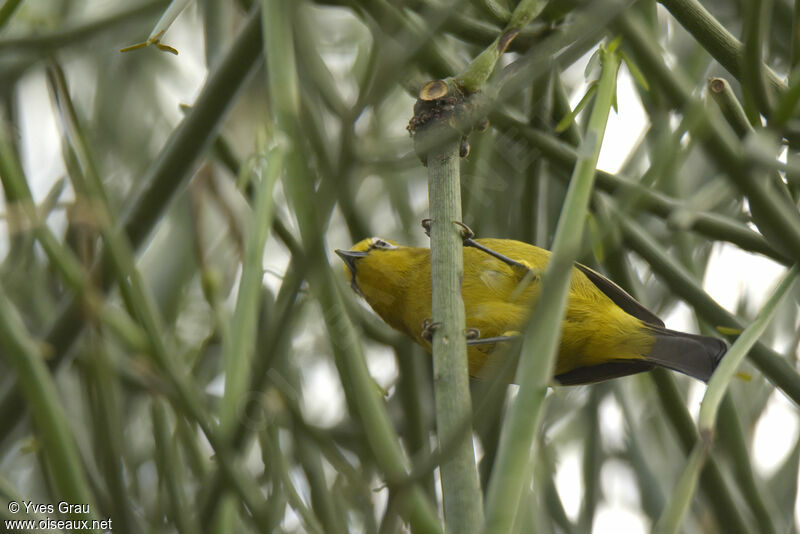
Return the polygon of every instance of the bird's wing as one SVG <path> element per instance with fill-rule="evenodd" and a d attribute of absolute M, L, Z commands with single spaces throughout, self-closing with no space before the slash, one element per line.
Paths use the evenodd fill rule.
<path fill-rule="evenodd" d="M 579 367 L 553 377 L 562 386 L 589 384 L 651 370 L 654 366 L 648 362 L 641 360 L 613 360 L 598 365 Z"/>
<path fill-rule="evenodd" d="M 657 316 L 650 311 L 637 301 L 629 294 L 616 284 L 599 273 L 583 265 L 576 263 L 575 266 L 601 291 L 624 311 L 633 316 L 648 324 L 664 327 L 664 322 Z"/>
<path fill-rule="evenodd" d="M 629 314 L 648 324 L 664 327 L 664 322 L 616 284 L 599 273 L 577 262 L 575 265 L 597 288 L 622 309 Z M 491 240 L 482 240 L 482 244 L 472 240 L 468 244 L 465 239 L 465 244 L 476 248 L 498 259 L 510 267 L 519 284 L 526 285 L 535 279 L 541 273 L 531 267 L 530 263 L 519 257 L 512 257 L 506 256 L 496 251 L 489 245 L 494 244 Z M 521 243 L 517 244 L 526 246 L 528 251 L 539 250 L 535 247 Z"/>
<path fill-rule="evenodd" d="M 515 341 L 520 338 L 520 335 L 507 335 L 482 338 L 471 339 L 467 340 L 467 346 L 477 346 L 481 345 L 492 344 Z"/>

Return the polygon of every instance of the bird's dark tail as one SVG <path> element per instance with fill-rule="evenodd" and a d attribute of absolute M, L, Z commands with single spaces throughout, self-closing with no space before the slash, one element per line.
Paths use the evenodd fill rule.
<path fill-rule="evenodd" d="M 656 341 L 645 360 L 655 365 L 683 373 L 708 383 L 713 372 L 728 349 L 727 344 L 723 341 L 716 338 L 679 332 L 660 327 L 648 325 L 656 336 Z"/>

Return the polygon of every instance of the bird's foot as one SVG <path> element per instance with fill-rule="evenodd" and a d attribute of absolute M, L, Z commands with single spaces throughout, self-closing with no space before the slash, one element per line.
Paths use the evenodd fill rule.
<path fill-rule="evenodd" d="M 451 221 L 456 225 L 460 227 L 460 233 L 465 245 L 471 246 L 472 238 L 475 238 L 475 233 L 465 224 L 459 221 Z M 421 225 L 423 228 L 427 236 L 430 237 L 431 227 L 432 223 L 432 219 L 426 218 L 421 221 Z"/>
<path fill-rule="evenodd" d="M 421 225 L 424 230 L 425 234 L 429 237 L 430 237 L 432 219 L 428 218 L 426 218 L 421 221 Z"/>
<path fill-rule="evenodd" d="M 421 338 L 431 343 L 435 330 L 441 325 L 441 322 L 435 322 L 431 319 L 425 319 L 423 322 L 423 328 L 421 334 L 420 333 Z"/>
<path fill-rule="evenodd" d="M 460 233 L 465 245 L 471 246 L 468 242 L 472 242 L 472 240 L 475 236 L 475 233 L 471 229 L 471 228 L 462 222 L 458 221 L 451 221 L 456 225 L 460 227 Z"/>

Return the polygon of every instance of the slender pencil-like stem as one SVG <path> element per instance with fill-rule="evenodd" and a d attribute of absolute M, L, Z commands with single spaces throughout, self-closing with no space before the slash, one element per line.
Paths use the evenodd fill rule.
<path fill-rule="evenodd" d="M 133 248 L 141 246 L 163 214 L 174 194 L 188 178 L 195 160 L 213 140 L 239 89 L 243 86 L 249 72 L 260 56 L 261 46 L 260 13 L 252 13 L 237 39 L 218 67 L 210 76 L 191 111 L 170 137 L 164 148 L 142 179 L 142 186 L 127 204 L 130 208 L 121 216 L 121 223 Z M 47 343 L 53 347 L 55 357 L 48 363 L 52 366 L 59 363 L 82 330 L 80 300 L 68 295 L 46 336 Z M 9 388 L 0 398 L 0 418 L 10 430 L 24 416 L 26 409 L 16 388 Z M 98 255 L 104 256 L 103 267 L 109 271 L 109 276 L 102 276 L 104 290 L 108 290 L 112 280 L 110 255 L 105 247 Z"/>
<path fill-rule="evenodd" d="M 648 30 L 635 13 L 628 11 L 619 18 L 619 28 L 644 71 L 658 82 L 658 86 L 674 108 L 695 116 L 696 125 L 694 132 L 702 142 L 707 153 L 726 174 L 734 185 L 748 198 L 754 221 L 773 247 L 795 260 L 800 259 L 800 215 L 790 199 L 785 197 L 782 190 L 769 182 L 763 183 L 753 175 L 757 173 L 744 159 L 739 144 L 732 134 L 722 123 L 718 112 L 712 108 L 705 109 L 692 93 L 692 87 L 684 71 L 678 66 L 671 68 L 667 67 L 659 49 L 649 37 Z"/>
<path fill-rule="evenodd" d="M 794 282 L 798 271 L 798 267 L 792 267 L 784 278 L 772 296 L 762 309 L 755 320 L 738 338 L 726 355 L 712 377 L 702 403 L 698 420 L 700 438 L 696 443 L 677 485 L 674 490 L 673 496 L 655 528 L 656 534 L 672 534 L 678 532 L 691 503 L 703 467 L 708 457 L 713 437 L 713 429 L 720 404 L 730 382 L 743 359 L 763 333 Z"/>
<path fill-rule="evenodd" d="M 772 95 L 767 76 L 767 69 L 762 60 L 764 45 L 768 33 L 772 7 L 772 0 L 759 0 L 745 2 L 743 17 L 745 22 L 744 35 L 745 40 L 744 44 L 742 68 L 742 88 L 746 111 L 755 125 L 760 122 L 759 113 L 769 117 L 772 110 Z"/>
<path fill-rule="evenodd" d="M 603 55 L 603 67 L 596 98 L 589 121 L 587 130 L 571 180 L 565 203 L 557 228 L 553 246 L 553 254 L 542 281 L 542 292 L 531 313 L 532 320 L 525 333 L 522 354 L 515 380 L 520 386 L 519 393 L 506 415 L 501 435 L 499 450 L 488 489 L 486 509 L 487 533 L 505 533 L 511 531 L 523 488 L 530 475 L 531 446 L 540 423 L 545 393 L 552 376 L 561 329 L 561 320 L 566 307 L 567 293 L 573 265 L 579 252 L 586 212 L 594 183 L 595 169 L 609 113 L 616 90 L 616 79 L 619 61 L 615 53 L 606 51 Z"/>
<path fill-rule="evenodd" d="M 620 219 L 620 224 L 625 240 L 629 247 L 643 257 L 651 266 L 657 274 L 665 279 L 675 293 L 694 307 L 699 316 L 712 325 L 723 326 L 740 330 L 744 328 L 743 321 L 716 303 L 678 262 L 668 254 L 635 222 L 627 219 Z M 777 387 L 798 405 L 800 405 L 800 375 L 781 355 L 758 341 L 749 353 L 749 357 L 757 368 Z"/>
<path fill-rule="evenodd" d="M 443 142 L 428 152 L 428 184 L 431 220 L 431 236 L 432 320 L 438 324 L 433 336 L 434 393 L 436 408 L 436 421 L 440 445 L 458 433 L 462 422 L 471 419 L 471 404 L 467 363 L 464 304 L 461 293 L 461 282 L 463 275 L 463 247 L 459 229 L 452 221 L 461 221 L 461 204 L 459 162 L 459 141 L 443 133 Z M 483 522 L 483 510 L 476 463 L 470 433 L 462 433 L 462 438 L 452 446 L 452 454 L 441 466 L 442 487 L 445 517 L 448 530 L 455 532 L 479 532 Z"/>
<path fill-rule="evenodd" d="M 52 471 L 55 488 L 58 492 L 54 497 L 66 498 L 76 503 L 86 503 L 93 510 L 95 501 L 88 482 L 72 431 L 55 383 L 47 368 L 41 349 L 29 333 L 2 286 L 0 286 L 0 347 L 18 376 L 24 396 L 30 407 L 49 467 Z M 79 513 L 70 516 L 74 520 L 87 519 Z"/>
<path fill-rule="evenodd" d="M 514 10 L 502 33 L 482 52 L 471 62 L 467 69 L 456 77 L 457 83 L 468 92 L 475 92 L 481 88 L 494 70 L 497 63 L 511 42 L 528 23 L 542 11 L 546 4 L 545 0 L 522 0 Z"/>
<path fill-rule="evenodd" d="M 281 172 L 283 163 L 283 153 L 279 146 L 268 152 L 256 190 L 254 211 L 248 234 L 236 308 L 230 330 L 230 339 L 226 340 L 226 372 L 225 395 L 223 399 L 221 420 L 223 433 L 234 427 L 243 399 L 247 393 L 248 379 L 255 351 L 256 333 L 258 314 L 258 303 L 263 275 L 262 265 L 265 242 L 268 234 L 273 211 L 272 194 L 274 185 Z"/>
<path fill-rule="evenodd" d="M 734 76 L 738 79 L 742 80 L 742 66 L 745 55 L 744 45 L 719 22 L 711 14 L 698 0 L 658 0 L 693 36 L 714 58 Z M 775 89 L 783 90 L 786 86 L 777 74 L 767 67 L 763 67 L 770 83 Z"/>
<path fill-rule="evenodd" d="M 745 224 L 716 213 L 694 212 L 688 228 L 712 239 L 728 241 L 746 250 L 763 254 L 784 264 L 791 265 L 793 261 L 774 248 L 758 233 L 748 228 Z M 623 176 L 598 170 L 596 178 L 596 188 L 611 194 L 627 194 L 636 199 L 638 208 L 666 220 L 685 205 L 682 201 L 647 187 Z M 519 121 L 501 113 L 492 114 L 492 120 L 499 126 L 523 137 L 534 147 L 541 150 L 542 155 L 564 169 L 573 169 L 578 156 L 575 149 L 551 135 L 537 130 Z"/>
<path fill-rule="evenodd" d="M 669 502 L 658 522 L 653 529 L 654 534 L 671 534 L 679 532 L 684 517 L 693 499 L 695 489 L 710 446 L 709 441 L 701 437 L 693 448 L 683 472 L 674 490 L 673 497 Z"/>
<path fill-rule="evenodd" d="M 799 266 L 795 266 L 790 269 L 754 321 L 745 329 L 732 346 L 712 376 L 702 403 L 698 419 L 698 424 L 701 434 L 713 432 L 717 414 L 724 395 L 739 366 L 763 333 L 777 312 L 798 274 Z"/>
<path fill-rule="evenodd" d="M 300 125 L 299 83 L 296 67 L 292 34 L 292 18 L 294 7 L 291 0 L 263 0 L 262 4 L 268 81 L 277 125 L 283 132 L 287 140 L 285 175 L 284 187 L 297 215 L 306 255 L 313 262 L 309 265 L 312 291 L 322 307 L 326 327 L 329 333 L 336 364 L 351 408 L 368 431 L 366 437 L 378 465 L 390 484 L 402 481 L 407 473 L 407 462 L 383 402 L 369 374 L 355 329 L 345 311 L 328 266 L 317 213 L 313 204 L 314 192 L 313 175 L 305 157 L 304 138 Z M 400 493 L 403 512 L 415 531 L 433 533 L 442 532 L 434 511 L 420 486 L 414 485 Z"/>

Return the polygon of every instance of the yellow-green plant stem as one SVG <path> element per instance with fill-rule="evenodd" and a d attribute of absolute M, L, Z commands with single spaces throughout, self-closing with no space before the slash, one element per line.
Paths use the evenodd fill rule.
<path fill-rule="evenodd" d="M 309 266 L 311 290 L 322 308 L 336 363 L 350 407 L 358 415 L 375 459 L 390 485 L 402 481 L 407 475 L 407 462 L 383 402 L 367 368 L 355 328 L 347 315 L 327 261 L 317 213 L 313 204 L 315 194 L 312 170 L 305 157 L 305 137 L 301 132 L 299 87 L 293 41 L 292 10 L 297 8 L 292 0 L 262 0 L 264 36 L 264 49 L 266 54 L 268 86 L 277 125 L 287 138 L 286 162 L 284 185 L 288 197 L 296 212 L 306 256 L 312 262 Z M 404 515 L 410 522 L 415 532 L 440 533 L 441 527 L 431 504 L 420 487 L 413 485 L 398 492 Z"/>
<path fill-rule="evenodd" d="M 272 194 L 274 186 L 283 168 L 283 150 L 279 147 L 275 147 L 262 157 L 267 158 L 262 166 L 254 200 L 253 212 L 247 230 L 247 237 L 236 306 L 229 330 L 230 338 L 223 341 L 228 350 L 225 351 L 225 388 L 220 419 L 222 432 L 228 435 L 236 426 L 236 418 L 240 413 L 248 392 L 249 379 L 255 353 L 256 333 L 259 301 L 263 275 L 263 259 L 265 243 L 268 235 L 273 212 Z"/>
<path fill-rule="evenodd" d="M 187 534 L 200 531 L 200 527 L 194 514 L 189 513 L 190 509 L 187 502 L 180 465 L 178 449 L 171 433 L 167 415 L 168 409 L 164 401 L 156 398 L 151 404 L 151 413 L 155 443 L 156 461 L 163 478 L 170 504 L 166 508 L 166 513 L 172 516 L 179 534 Z"/>
<path fill-rule="evenodd" d="M 52 474 L 52 478 L 57 494 L 52 496 L 54 500 L 63 500 L 75 504 L 88 504 L 91 511 L 96 510 L 94 497 L 90 489 L 74 437 L 69 425 L 69 420 L 55 383 L 45 363 L 41 345 L 34 340 L 3 289 L 0 285 L 0 348 L 16 373 L 24 396 L 32 412 L 34 423 Z M 69 517 L 76 520 L 87 519 L 83 514 L 78 514 Z"/>
<path fill-rule="evenodd" d="M 0 8 L 0 29 L 4 27 L 10 19 L 19 6 L 23 0 L 5 0 L 3 4 Z"/>
<path fill-rule="evenodd" d="M 698 424 L 701 435 L 712 432 L 714 427 L 718 410 L 723 397 L 740 364 L 764 332 L 791 288 L 800 269 L 796 265 L 791 268 L 753 322 L 738 337 L 713 374 L 702 402 L 698 419 Z"/>
<path fill-rule="evenodd" d="M 712 16 L 698 0 L 658 0 L 698 42 L 727 70 L 740 81 L 742 80 L 742 69 L 745 53 L 743 44 Z M 769 82 L 774 88 L 782 91 L 786 88 L 781 78 L 767 66 L 763 67 L 767 74 Z"/>
<path fill-rule="evenodd" d="M 629 247 L 643 257 L 658 275 L 664 278 L 674 292 L 689 303 L 705 321 L 712 325 L 740 329 L 744 328 L 742 321 L 716 303 L 700 286 L 689 273 L 650 238 L 636 222 L 626 218 L 620 218 L 619 222 L 625 240 Z M 800 405 L 800 374 L 781 356 L 765 345 L 759 342 L 750 351 L 749 356 L 753 363 L 772 383 L 797 404 Z"/>
<path fill-rule="evenodd" d="M 463 247 L 459 229 L 453 222 L 461 220 L 460 168 L 459 142 L 446 127 L 431 123 L 417 138 L 441 135 L 441 142 L 427 153 L 429 204 L 431 223 L 432 320 L 438 324 L 432 338 L 435 404 L 437 429 L 440 448 L 460 434 L 460 440 L 452 442 L 449 455 L 440 466 L 446 527 L 449 532 L 479 533 L 483 525 L 483 508 L 477 469 L 470 432 L 460 431 L 463 421 L 471 421 L 472 406 L 469 385 L 465 331 L 465 313 L 461 290 L 461 282 L 463 275 Z"/>
<path fill-rule="evenodd" d="M 456 77 L 456 83 L 468 93 L 472 93 L 481 89 L 494 70 L 498 61 L 510 43 L 522 29 L 542 11 L 547 3 L 546 0 L 523 0 L 518 3 L 502 33 L 482 52 L 471 62 L 467 69 Z"/>
<path fill-rule="evenodd" d="M 720 531 L 732 534 L 747 534 L 750 530 L 725 478 L 718 461 L 711 457 L 706 463 L 701 474 L 700 481 L 701 486 L 720 527 Z M 685 401 L 678 388 L 674 377 L 671 372 L 664 369 L 654 369 L 649 375 L 655 387 L 667 421 L 672 428 L 684 453 L 689 457 L 699 439 L 696 427 L 686 406 Z"/>
<path fill-rule="evenodd" d="M 690 455 L 685 468 L 680 477 L 674 489 L 673 496 L 653 529 L 653 534 L 672 534 L 678 532 L 684 517 L 693 499 L 694 493 L 710 443 L 701 437 L 697 442 Z"/>
<path fill-rule="evenodd" d="M 708 84 L 709 94 L 713 100 L 719 107 L 727 121 L 731 126 L 740 138 L 753 131 L 754 126 L 750 121 L 727 80 L 723 78 L 716 77 L 709 79 Z"/>
<path fill-rule="evenodd" d="M 760 125 L 760 115 L 771 117 L 774 97 L 774 92 L 767 79 L 767 69 L 762 60 L 763 51 L 769 30 L 769 25 L 773 7 L 773 0 L 746 1 L 743 8 L 743 20 L 744 24 L 743 33 L 744 42 L 743 59 L 741 67 L 741 85 L 745 110 L 753 124 Z"/>
<path fill-rule="evenodd" d="M 701 405 L 698 423 L 700 436 L 695 445 L 678 483 L 674 489 L 673 496 L 655 527 L 656 534 L 674 534 L 678 532 L 693 498 L 702 469 L 708 457 L 713 438 L 713 430 L 718 410 L 727 388 L 744 358 L 766 329 L 795 280 L 799 270 L 795 265 L 786 275 L 774 293 L 761 310 L 756 318 L 737 339 L 713 374 Z"/>
<path fill-rule="evenodd" d="M 128 24 L 141 17 L 145 17 L 154 13 L 166 4 L 169 0 L 149 0 L 122 9 L 115 13 L 108 14 L 77 26 L 62 28 L 46 33 L 31 33 L 23 36 L 0 39 L 0 52 L 12 50 L 17 53 L 36 54 L 42 55 L 57 49 L 78 45 L 84 41 L 95 37 L 100 34 L 109 33 L 120 30 L 120 26 Z"/>
<path fill-rule="evenodd" d="M 694 212 L 688 228 L 713 239 L 726 241 L 734 244 L 743 249 L 765 255 L 783 264 L 792 265 L 792 261 L 772 247 L 763 237 L 742 223 L 716 213 L 704 212 Z M 637 204 L 640 208 L 667 221 L 677 211 L 685 207 L 685 203 L 680 200 L 651 189 L 620 175 L 616 175 L 603 171 L 597 171 L 596 187 L 612 195 L 626 194 L 636 198 Z M 578 156 L 575 149 L 553 136 L 535 129 L 502 113 L 495 113 L 490 117 L 493 123 L 515 134 L 519 133 L 533 146 L 542 151 L 542 155 L 564 169 L 573 168 Z"/>
<path fill-rule="evenodd" d="M 123 214 L 121 222 L 132 247 L 137 248 L 145 241 L 174 194 L 187 179 L 196 159 L 215 137 L 226 114 L 261 52 L 260 13 L 256 10 L 243 25 L 238 37 L 217 67 L 210 75 L 190 112 L 170 137 L 161 153 L 141 181 L 142 185 L 133 198 L 125 202 L 129 209 Z M 80 300 L 70 294 L 59 307 L 59 312 L 45 339 L 53 347 L 54 355 L 49 364 L 54 367 L 64 358 L 69 348 L 82 330 Z M 26 414 L 26 406 L 15 386 L 3 392 L 0 402 L 0 419 L 9 431 Z M 105 247 L 99 252 L 103 257 L 103 269 L 107 275 L 101 278 L 103 291 L 107 291 L 115 279 L 111 274 L 111 264 L 109 250 Z M 154 2 L 148 5 L 158 6 L 162 2 Z"/>
<path fill-rule="evenodd" d="M 693 86 L 679 65 L 672 68 L 666 66 L 660 49 L 650 36 L 649 31 L 634 11 L 630 10 L 618 18 L 618 27 L 631 51 L 637 58 L 639 67 L 653 80 L 652 86 L 660 89 L 672 107 L 693 118 L 694 126 L 691 131 L 702 143 L 708 154 L 741 192 L 747 196 L 754 221 L 773 247 L 795 260 L 800 262 L 800 215 L 794 205 L 772 181 L 758 180 L 756 174 L 761 171 L 750 166 L 744 156 L 740 143 L 724 124 L 717 110 L 704 107 L 693 94 Z"/>
<path fill-rule="evenodd" d="M 520 497 L 530 475 L 531 449 L 540 423 L 546 390 L 552 376 L 573 264 L 580 250 L 586 214 L 593 187 L 596 165 L 610 109 L 616 93 L 616 77 L 620 61 L 614 53 L 603 52 L 603 65 L 597 93 L 585 136 L 580 149 L 554 239 L 552 256 L 542 280 L 542 293 L 531 313 L 531 322 L 524 334 L 523 349 L 515 380 L 520 386 L 519 392 L 506 415 L 501 435 L 499 449 L 488 490 L 486 509 L 487 533 L 497 534 L 510 532 L 517 512 Z"/>

